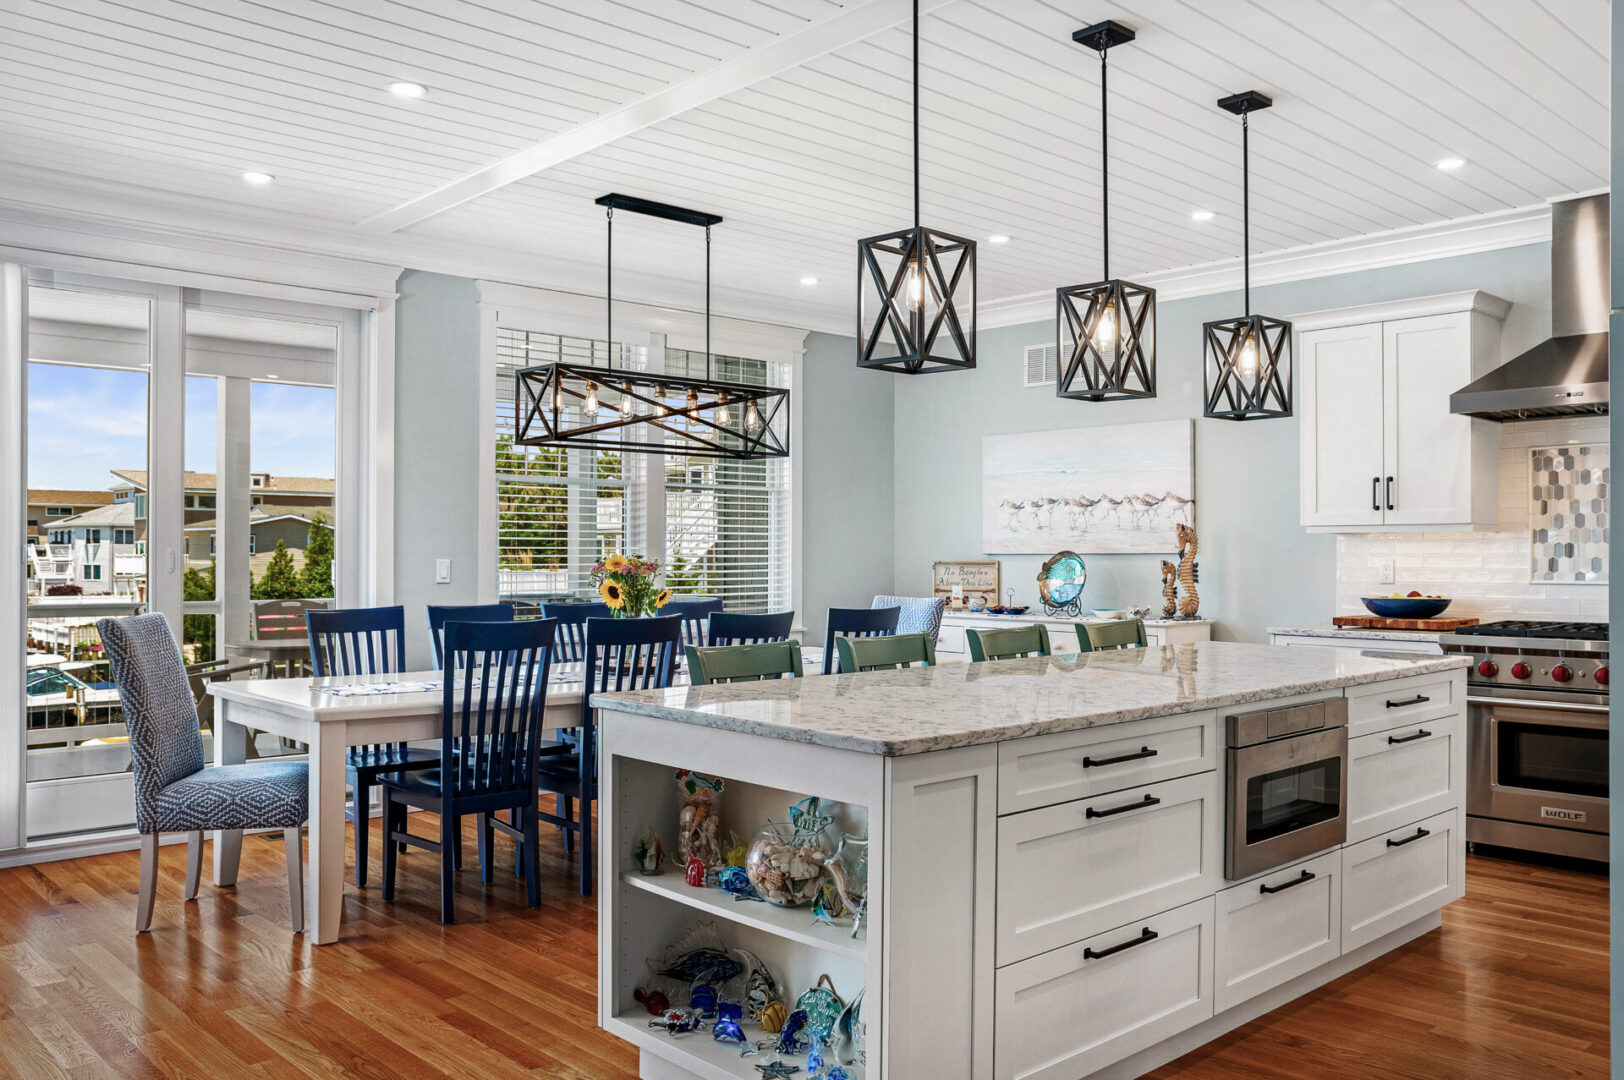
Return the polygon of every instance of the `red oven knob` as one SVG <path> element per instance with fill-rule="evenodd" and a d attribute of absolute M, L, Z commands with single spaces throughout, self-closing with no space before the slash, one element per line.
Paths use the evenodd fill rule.
<path fill-rule="evenodd" d="M 1607 685 L 1609 681 L 1608 667 L 1599 667 L 1594 674 L 1594 678 L 1597 683 L 1603 685 Z"/>
<path fill-rule="evenodd" d="M 1567 666 L 1559 664 L 1551 670 L 1551 676 L 1555 681 L 1563 683 L 1570 681 L 1573 677 L 1573 670 Z"/>
<path fill-rule="evenodd" d="M 1498 672 L 1498 666 L 1494 661 L 1488 660 L 1484 660 L 1477 665 L 1477 671 L 1483 678 L 1493 678 Z"/>
<path fill-rule="evenodd" d="M 1526 679 L 1531 676 L 1532 670 L 1528 664 L 1523 662 L 1517 662 L 1511 669 L 1511 674 L 1518 679 Z"/>

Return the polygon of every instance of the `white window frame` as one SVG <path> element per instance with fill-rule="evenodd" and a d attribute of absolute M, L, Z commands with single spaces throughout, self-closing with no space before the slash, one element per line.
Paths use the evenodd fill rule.
<path fill-rule="evenodd" d="M 479 510 L 478 563 L 479 603 L 493 603 L 497 598 L 498 499 L 496 474 L 487 457 L 496 437 L 497 330 L 501 328 L 600 340 L 606 327 L 606 306 L 603 298 L 482 280 L 478 282 L 481 333 L 479 402 L 481 462 L 478 497 Z M 711 352 L 785 364 L 790 374 L 790 425 L 792 453 L 790 458 L 789 599 L 800 631 L 804 547 L 802 540 L 803 454 L 794 451 L 801 428 L 803 358 L 807 330 L 713 315 L 711 322 Z M 614 304 L 615 338 L 624 345 L 647 348 L 651 370 L 660 370 L 667 347 L 703 351 L 705 347 L 705 313 L 620 301 Z M 650 540 L 664 553 L 664 471 L 652 468 L 646 486 L 645 524 Z"/>

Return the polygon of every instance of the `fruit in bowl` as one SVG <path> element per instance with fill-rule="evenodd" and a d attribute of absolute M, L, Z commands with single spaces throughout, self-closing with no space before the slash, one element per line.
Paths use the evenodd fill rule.
<path fill-rule="evenodd" d="M 1450 598 L 1437 595 L 1425 595 L 1415 590 L 1408 593 L 1396 593 L 1381 597 L 1362 597 L 1362 603 L 1374 615 L 1384 618 L 1413 619 L 1426 619 L 1435 617 L 1447 609 L 1451 602 Z"/>

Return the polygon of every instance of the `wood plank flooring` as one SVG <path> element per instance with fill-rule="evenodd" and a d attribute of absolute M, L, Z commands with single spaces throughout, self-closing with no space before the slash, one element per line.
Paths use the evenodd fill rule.
<path fill-rule="evenodd" d="M 219 891 L 205 883 L 197 903 L 181 903 L 184 848 L 167 847 L 152 934 L 131 933 L 138 859 L 134 852 L 0 870 L 0 1076 L 20 1078 L 363 1078 L 513 1077 L 583 1080 L 636 1077 L 636 1053 L 595 1027 L 596 906 L 578 895 L 573 868 L 554 831 L 544 835 L 543 909 L 525 909 L 520 881 L 503 872 L 487 891 L 472 870 L 463 870 L 457 893 L 459 924 L 439 925 L 436 861 L 418 851 L 405 855 L 397 904 L 379 899 L 375 862 L 371 889 L 346 888 L 345 932 L 339 944 L 318 950 L 288 932 L 281 839 L 248 837 L 239 887 Z M 1444 928 L 1153 1073 L 1156 1080 L 1545 1080 L 1607 1076 L 1607 879 L 1587 872 L 1474 857 L 1468 860 L 1468 897 L 1445 911 Z M 512 850 L 499 842 L 499 866 Z"/>

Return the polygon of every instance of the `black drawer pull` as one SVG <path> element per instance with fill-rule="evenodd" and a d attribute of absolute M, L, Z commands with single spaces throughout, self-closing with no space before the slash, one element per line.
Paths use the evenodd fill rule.
<path fill-rule="evenodd" d="M 1085 947 L 1084 954 L 1085 959 L 1098 959 L 1107 957 L 1158 938 L 1159 934 L 1146 926 L 1139 937 L 1105 949 L 1096 951 L 1089 947 Z"/>
<path fill-rule="evenodd" d="M 1406 838 L 1399 840 L 1389 839 L 1385 842 L 1387 847 L 1398 847 L 1406 845 L 1430 835 L 1428 830 L 1418 828 L 1416 833 Z"/>
<path fill-rule="evenodd" d="M 1106 766 L 1146 758 L 1157 756 L 1158 750 L 1145 746 L 1138 752 L 1130 753 L 1115 757 L 1098 760 L 1085 756 L 1083 762 L 1084 768 Z"/>
<path fill-rule="evenodd" d="M 1300 877 L 1276 886 L 1271 886 L 1266 884 L 1260 885 L 1260 894 L 1275 894 L 1316 879 L 1316 875 L 1308 870 L 1303 870 Z"/>
<path fill-rule="evenodd" d="M 1085 811 L 1085 817 L 1089 819 L 1107 817 L 1157 805 L 1162 801 L 1158 798 L 1147 794 L 1141 802 L 1127 804 L 1106 810 L 1097 810 L 1089 806 Z"/>
<path fill-rule="evenodd" d="M 1399 737 L 1389 736 L 1388 740 L 1389 744 L 1400 744 L 1415 741 L 1429 737 L 1432 733 L 1424 729 L 1419 729 L 1416 734 L 1403 737 Z"/>
<path fill-rule="evenodd" d="M 1385 704 L 1387 708 L 1407 707 L 1426 703 L 1430 701 L 1429 697 L 1417 694 L 1414 698 L 1398 701 L 1387 700 Z"/>

